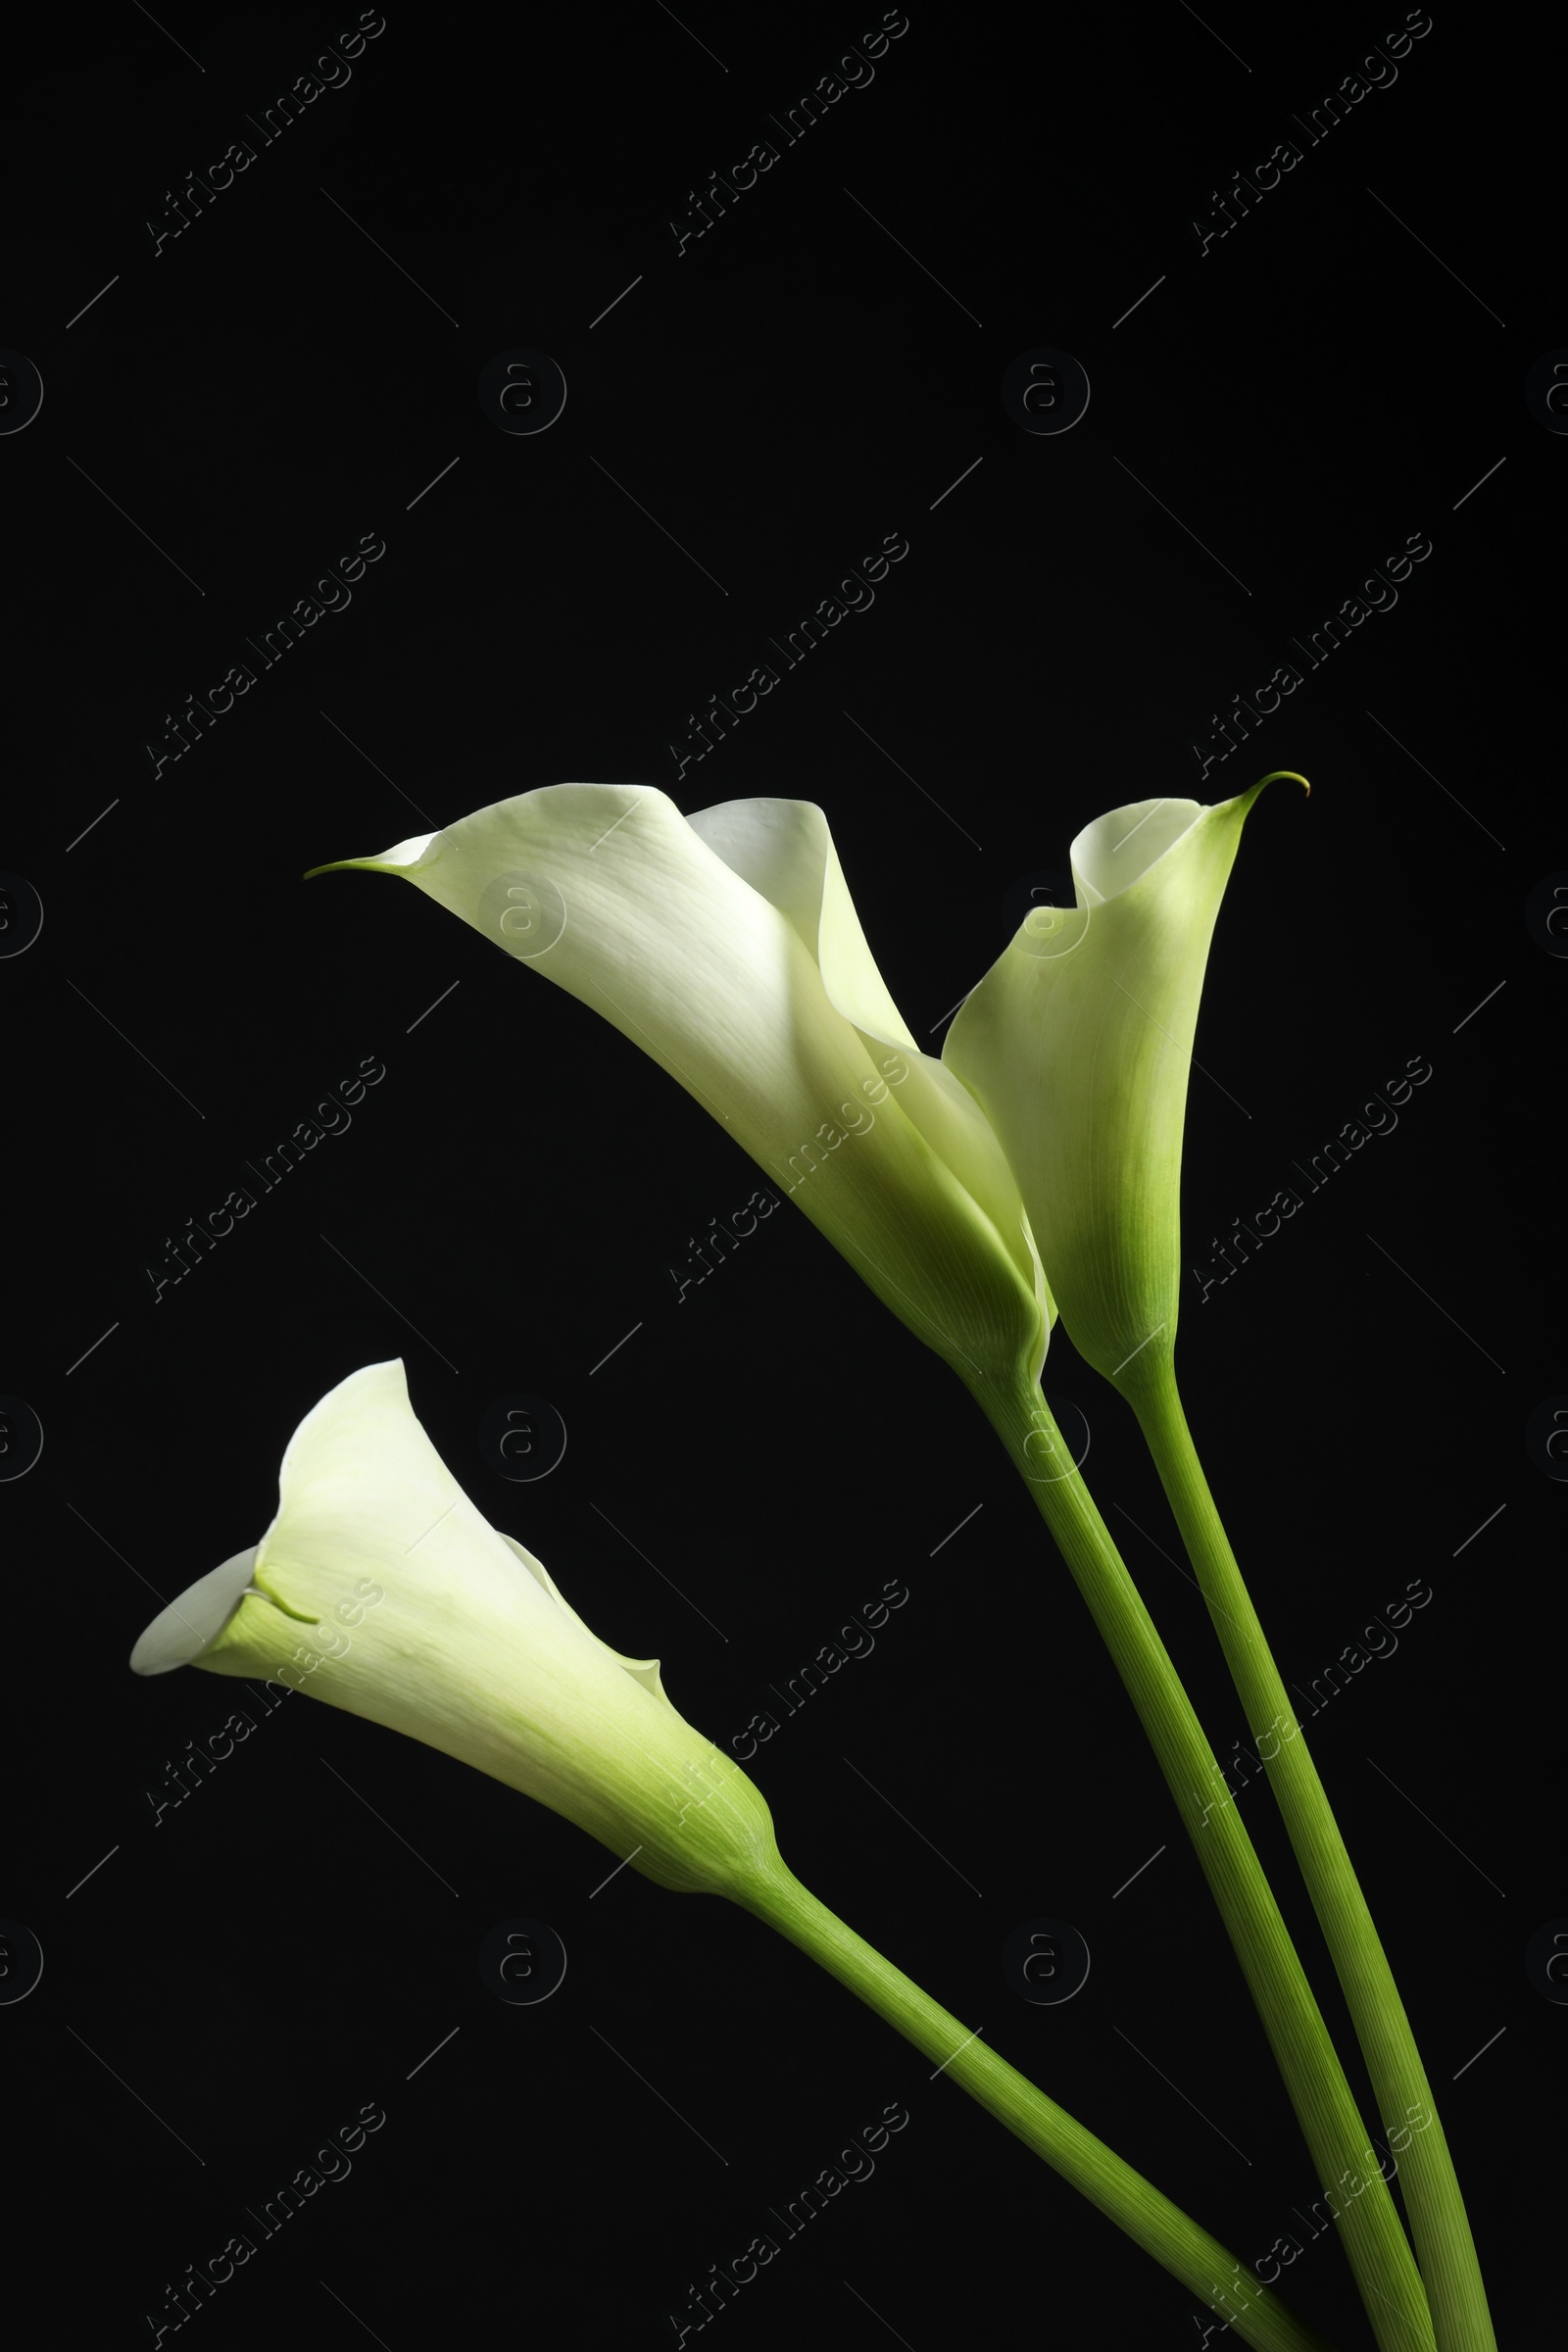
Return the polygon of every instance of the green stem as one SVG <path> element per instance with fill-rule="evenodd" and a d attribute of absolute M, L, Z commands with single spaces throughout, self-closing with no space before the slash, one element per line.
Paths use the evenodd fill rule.
<path fill-rule="evenodd" d="M 1223 1918 L 1325 2192 L 1346 2200 L 1339 2215 L 1347 2254 L 1381 2352 L 1434 2352 L 1434 2332 L 1420 2275 L 1385 2180 L 1375 2166 L 1358 2189 L 1355 2164 L 1372 2158 L 1365 2128 L 1318 2006 L 1239 1812 L 1214 1796 L 1225 1788 L 1217 1760 L 1147 1609 L 1037 1388 L 1002 1389 L 982 1378 L 971 1389 L 1021 1472 L 1097 1623 L 1154 1751 Z"/>
<path fill-rule="evenodd" d="M 777 1858 L 733 1897 L 837 1978 L 1201 2300 L 1257 2352 L 1331 2352 L 1326 2340 L 1269 2289 L 1258 2285 L 1225 2247 L 923 1991 L 825 1906 Z"/>
<path fill-rule="evenodd" d="M 1448 2147 L 1407 2017 L 1357 1879 L 1223 1528 L 1189 1430 L 1170 1358 L 1151 1351 L 1134 1376 L 1118 1384 L 1138 1417 L 1175 1515 L 1260 1755 L 1267 1737 L 1275 1738 L 1275 1753 L 1262 1759 L 1334 1962 L 1382 2113 L 1407 2129 L 1411 2115 L 1424 2112 L 1431 2122 L 1415 2129 L 1396 2161 L 1440 2352 L 1496 2352 L 1477 2255 Z"/>

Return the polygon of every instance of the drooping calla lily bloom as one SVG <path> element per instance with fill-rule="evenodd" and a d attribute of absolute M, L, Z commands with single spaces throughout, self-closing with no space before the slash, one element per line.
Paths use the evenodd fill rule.
<path fill-rule="evenodd" d="M 1190 1063 L 1210 940 L 1247 813 L 1274 773 L 1235 799 L 1206 808 L 1188 800 L 1146 801 L 1111 810 L 1078 833 L 1070 852 L 1077 906 L 1033 909 L 951 1024 L 942 1056 L 983 1107 L 1020 1189 L 1065 1329 L 1081 1354 L 1113 1381 L 1143 1354 L 1167 1354 L 1175 1337 L 1180 1284 L 1180 1164 Z"/>
<path fill-rule="evenodd" d="M 750 1778 L 681 1717 L 662 1689 L 658 1661 L 621 1657 L 588 1629 L 530 1551 L 489 1525 L 454 1479 L 412 1410 L 401 1359 L 358 1370 L 319 1400 L 292 1436 L 281 1464 L 279 1509 L 261 1541 L 201 1578 L 146 1628 L 130 1655 L 133 1670 L 150 1676 L 189 1663 L 217 1673 L 278 1680 L 435 1747 L 552 1807 L 662 1886 L 738 1895 L 778 1863 L 769 1808 Z"/>
<path fill-rule="evenodd" d="M 677 1079 L 734 1136 L 905 1323 L 966 1377 L 1039 1380 L 1053 1307 L 1016 1181 L 975 1098 L 940 1060 L 921 1052 L 894 1004 L 864 939 L 823 813 L 812 804 L 768 799 L 723 804 L 688 817 L 655 788 L 575 783 L 545 787 L 484 808 L 442 830 L 338 865 L 398 874 L 599 1012 Z"/>

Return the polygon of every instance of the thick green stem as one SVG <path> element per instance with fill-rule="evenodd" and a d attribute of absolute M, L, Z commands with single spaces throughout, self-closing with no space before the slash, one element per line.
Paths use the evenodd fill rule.
<path fill-rule="evenodd" d="M 1409 2134 L 1396 2158 L 1440 2352 L 1496 2352 L 1479 2264 L 1452 2160 L 1408 2020 L 1361 1889 L 1225 1533 L 1192 1440 L 1169 1356 L 1152 1350 L 1117 1384 L 1135 1409 L 1174 1512 L 1330 1950 L 1391 2140 Z"/>
<path fill-rule="evenodd" d="M 1226 1798 L 1221 1770 L 1161 1640 L 1038 1389 L 977 1380 L 971 1389 L 1022 1474 L 1097 1623 L 1159 1762 L 1229 1934 L 1324 2189 L 1336 2201 L 1345 2247 L 1381 2352 L 1435 2352 L 1433 2328 L 1421 2278 L 1332 2040 L 1241 1817 Z M 1374 2168 L 1364 2180 L 1354 2169 L 1363 2161 Z"/>
<path fill-rule="evenodd" d="M 1324 2338 L 1269 2289 L 1258 2285 L 1225 2247 L 996 2053 L 845 1924 L 777 1860 L 734 1897 L 837 1978 L 1201 2300 L 1257 2352 L 1330 2352 Z M 1062 2233 L 1063 2260 L 1069 2259 L 1070 2223 Z M 1050 2274 L 1043 2280 L 1049 2310 Z"/>

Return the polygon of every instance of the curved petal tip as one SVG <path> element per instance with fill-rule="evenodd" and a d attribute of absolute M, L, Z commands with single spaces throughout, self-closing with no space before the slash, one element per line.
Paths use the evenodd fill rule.
<path fill-rule="evenodd" d="M 144 1676 L 161 1674 L 197 1659 L 221 1633 L 250 1584 L 258 1547 L 254 1544 L 199 1579 L 148 1625 L 134 1645 L 129 1662 L 132 1670 Z"/>
<path fill-rule="evenodd" d="M 440 836 L 432 831 L 424 836 L 411 837 L 377 856 L 330 861 L 307 870 L 303 878 L 309 879 L 325 872 L 339 870 L 407 871 L 421 862 L 431 846 Z"/>

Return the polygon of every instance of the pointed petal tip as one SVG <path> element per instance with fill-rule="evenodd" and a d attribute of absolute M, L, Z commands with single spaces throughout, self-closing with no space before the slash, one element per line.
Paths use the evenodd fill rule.
<path fill-rule="evenodd" d="M 379 855 L 329 861 L 307 870 L 303 878 L 308 879 L 326 872 L 340 870 L 357 870 L 407 872 L 420 863 L 438 836 L 434 831 L 423 836 L 411 837 Z"/>

